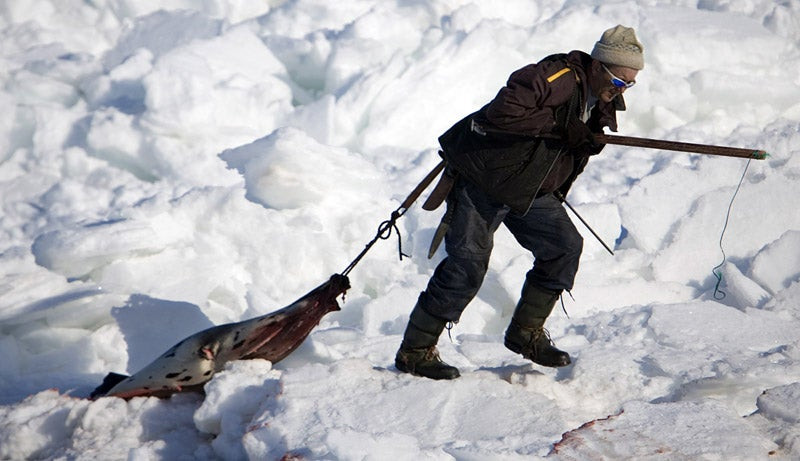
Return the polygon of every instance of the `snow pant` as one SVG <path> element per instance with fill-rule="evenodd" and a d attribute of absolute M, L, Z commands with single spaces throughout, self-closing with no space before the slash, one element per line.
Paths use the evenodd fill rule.
<path fill-rule="evenodd" d="M 493 246 L 493 235 L 501 224 L 505 225 L 522 247 L 532 252 L 534 259 L 533 267 L 526 275 L 526 282 L 550 291 L 557 292 L 572 289 L 583 246 L 583 239 L 567 215 L 562 203 L 552 194 L 546 194 L 536 199 L 526 215 L 519 215 L 510 211 L 509 207 L 493 200 L 475 186 L 463 179 L 458 179 L 447 200 L 448 211 L 451 215 L 450 226 L 445 237 L 447 256 L 436 268 L 426 288 L 419 297 L 419 306 L 431 315 L 448 321 L 457 322 L 467 305 L 477 293 L 486 274 Z"/>

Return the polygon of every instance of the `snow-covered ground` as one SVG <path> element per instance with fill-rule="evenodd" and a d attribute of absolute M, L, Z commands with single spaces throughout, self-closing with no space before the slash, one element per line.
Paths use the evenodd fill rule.
<path fill-rule="evenodd" d="M 533 459 L 800 459 L 800 234 L 800 3 L 796 0 L 651 0 L 645 1 L 401 0 L 10 0 L 0 3 L 0 395 L 0 459 Z M 180 393 L 172 398 L 85 399 L 107 372 L 133 373 L 182 338 L 210 326 L 249 318 L 281 308 L 346 267 L 415 185 L 438 162 L 436 138 L 452 124 L 493 97 L 511 71 L 554 52 L 591 48 L 604 29 L 620 23 L 634 27 L 646 48 L 646 67 L 626 96 L 629 110 L 620 117 L 620 134 L 768 150 L 772 157 L 750 163 L 724 232 L 723 300 L 715 297 L 713 268 L 723 260 L 719 237 L 746 160 L 607 146 L 571 190 L 571 203 L 616 250 L 612 257 L 587 233 L 576 289 L 547 324 L 558 346 L 572 353 L 575 364 L 559 371 L 535 366 L 504 349 L 501 339 L 531 260 L 504 229 L 498 232 L 488 280 L 458 325 L 439 342 L 443 358 L 463 371 L 455 382 L 436 382 L 395 372 L 393 358 L 415 299 L 443 254 L 426 259 L 427 247 L 442 212 L 423 212 L 417 203 L 399 222 L 406 258 L 398 262 L 395 238 L 376 245 L 354 271 L 342 311 L 327 315 L 297 352 L 275 365 L 259 360 L 232 363 L 206 385 L 206 396 Z"/>

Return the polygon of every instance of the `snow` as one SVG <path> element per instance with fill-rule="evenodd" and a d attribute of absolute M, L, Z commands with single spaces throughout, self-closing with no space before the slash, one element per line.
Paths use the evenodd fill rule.
<path fill-rule="evenodd" d="M 800 217 L 794 199 L 800 195 L 800 3 L 762 0 L 543 1 L 213 0 L 11 0 L 0 5 L 0 254 L 0 459 L 565 459 L 800 459 L 800 313 Z M 531 260 L 504 229 L 499 230 L 487 280 L 459 324 L 439 341 L 442 357 L 463 372 L 457 381 L 437 382 L 398 373 L 392 364 L 408 315 L 444 250 L 427 260 L 428 245 L 441 215 L 413 206 L 398 223 L 406 258 L 398 262 L 396 238 L 377 244 L 354 270 L 342 311 L 327 315 L 298 350 L 278 364 L 257 360 L 230 363 L 205 386 L 206 395 L 178 394 L 169 399 L 85 399 L 107 372 L 133 373 L 181 339 L 213 325 L 248 319 L 281 308 L 346 267 L 410 191 L 438 162 L 436 138 L 451 125 L 492 98 L 511 71 L 554 52 L 591 48 L 604 29 L 620 23 L 635 27 L 646 48 L 646 67 L 626 96 L 628 111 L 620 115 L 620 134 L 767 150 L 769 159 L 755 161 L 609 146 L 589 166 L 570 192 L 570 202 L 616 251 L 612 257 L 584 229 L 585 249 L 573 294 L 547 323 L 554 341 L 573 356 L 575 364 L 559 370 L 537 367 L 504 349 L 501 339 Z M 715 291 L 714 267 L 721 264 L 723 299 Z M 726 212 L 744 172 L 725 230 Z"/>

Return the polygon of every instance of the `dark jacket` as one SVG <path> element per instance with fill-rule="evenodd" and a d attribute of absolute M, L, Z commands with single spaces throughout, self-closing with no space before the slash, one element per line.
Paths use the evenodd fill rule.
<path fill-rule="evenodd" d="M 589 156 L 598 153 L 602 147 L 592 150 L 583 149 L 570 151 L 566 149 L 559 133 L 571 117 L 580 117 L 586 105 L 586 95 L 590 94 L 587 76 L 588 66 L 597 65 L 587 53 L 572 50 L 569 54 L 552 55 L 535 64 L 528 65 L 512 73 L 507 83 L 489 104 L 458 122 L 439 138 L 444 157 L 452 168 L 477 185 L 491 197 L 511 207 L 513 211 L 524 215 L 537 196 L 559 190 L 565 194 L 576 177 L 583 171 Z M 616 110 L 624 110 L 624 102 L 620 94 L 610 103 L 597 102 L 587 123 L 591 130 L 600 133 L 605 126 L 616 132 Z"/>

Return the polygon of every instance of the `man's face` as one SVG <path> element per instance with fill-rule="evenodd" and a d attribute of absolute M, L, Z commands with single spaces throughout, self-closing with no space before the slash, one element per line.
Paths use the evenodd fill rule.
<path fill-rule="evenodd" d="M 612 65 L 608 65 L 595 61 L 592 67 L 592 75 L 590 78 L 590 86 L 593 93 L 600 100 L 607 103 L 614 99 L 617 95 L 623 93 L 634 84 L 638 70 L 626 67 Z"/>

